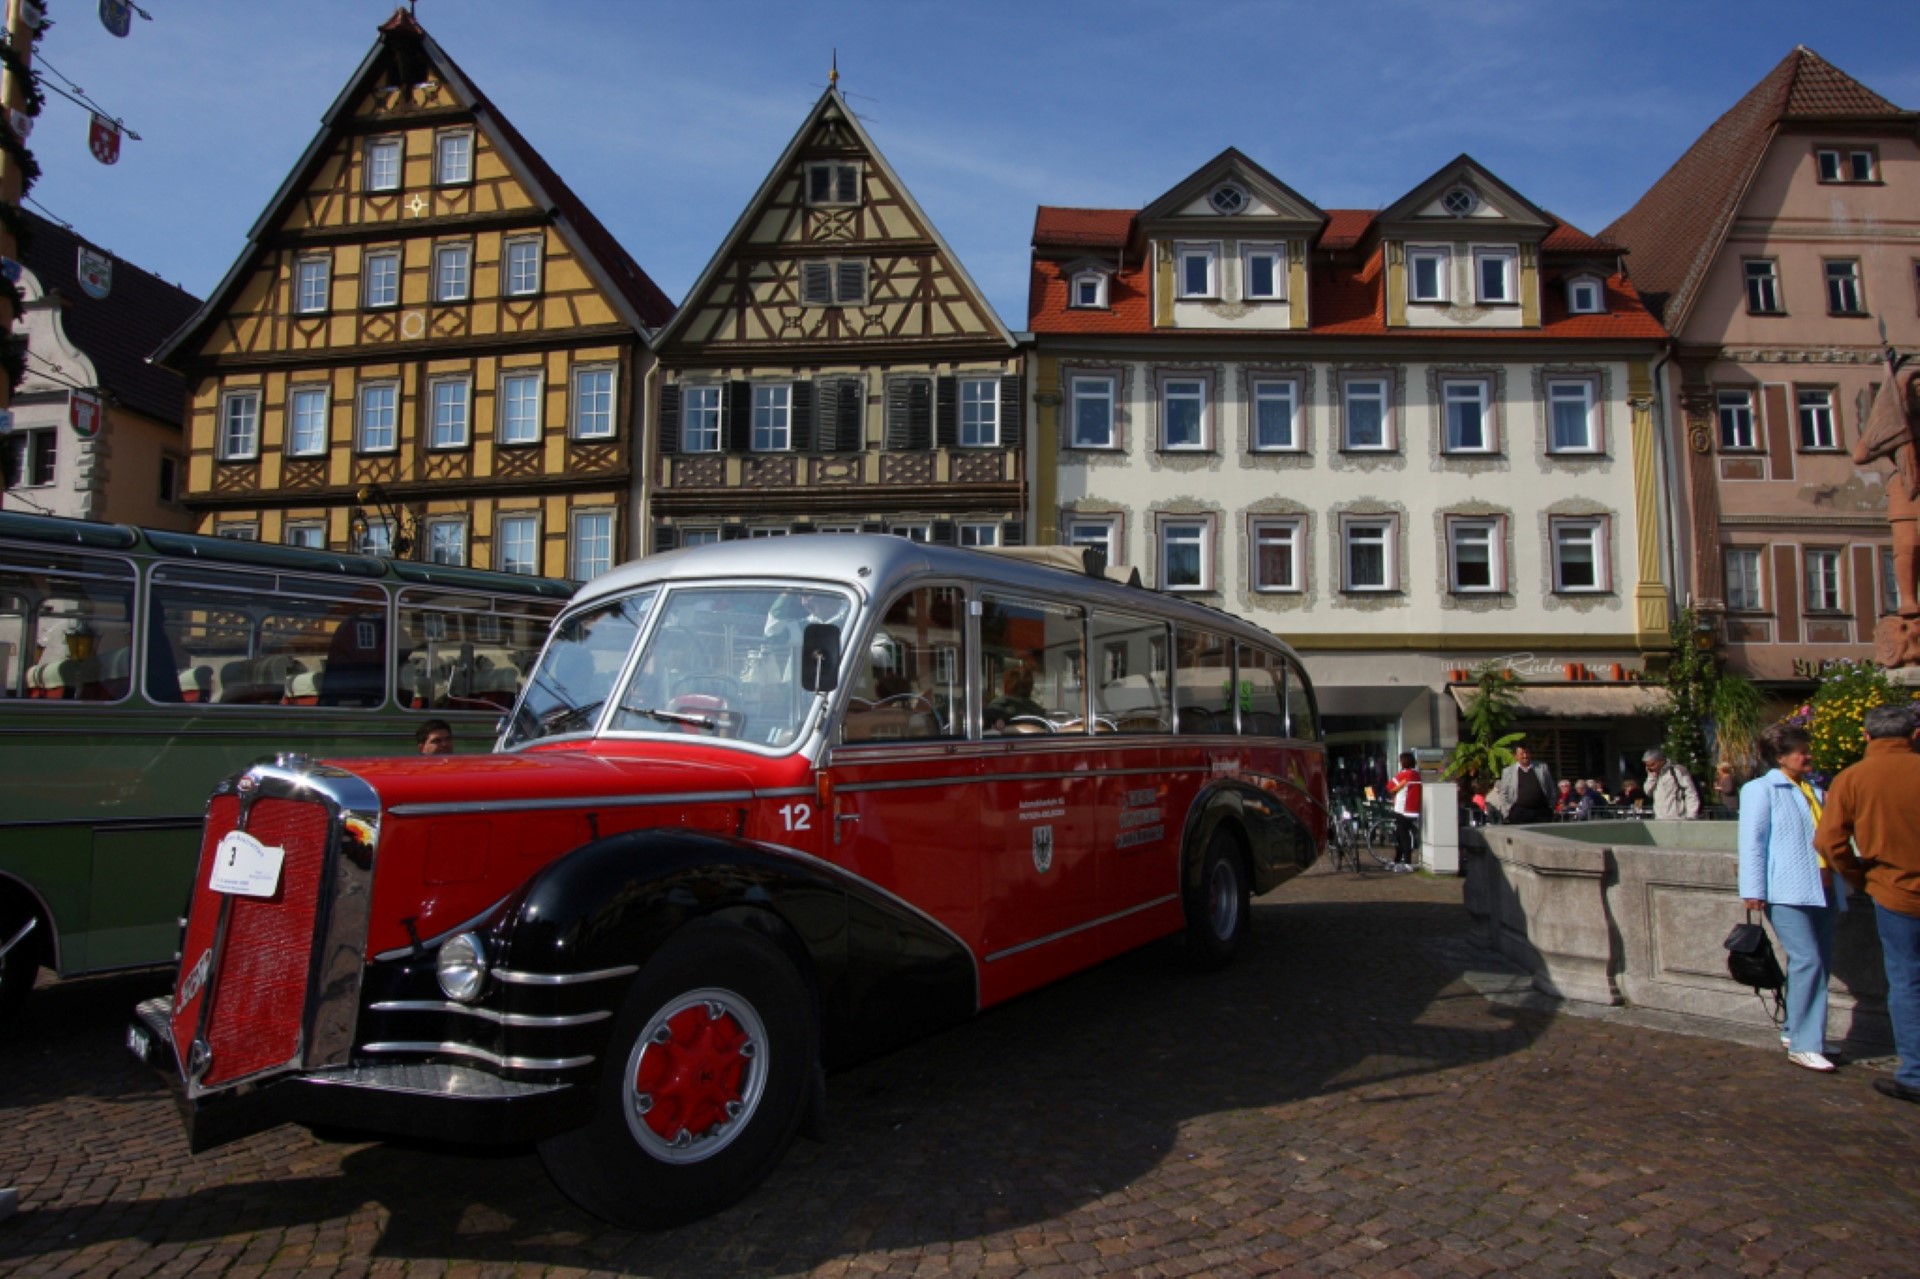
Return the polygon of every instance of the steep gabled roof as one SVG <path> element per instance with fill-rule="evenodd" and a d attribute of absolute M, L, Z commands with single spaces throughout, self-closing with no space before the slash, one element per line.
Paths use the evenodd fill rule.
<path fill-rule="evenodd" d="M 447 86 L 462 109 L 470 112 L 528 194 L 553 216 L 555 227 L 625 321 L 644 334 L 663 327 L 673 316 L 673 304 L 543 158 L 439 46 L 409 12 L 398 9 L 379 29 L 377 41 L 324 115 L 320 129 L 248 233 L 248 244 L 199 311 L 153 354 L 156 361 L 167 362 L 198 341 L 208 326 L 225 313 L 265 252 L 265 241 L 282 223 L 352 120 L 353 108 L 384 74 L 398 83 L 416 82 L 431 73 Z"/>
<path fill-rule="evenodd" d="M 1602 232 L 1629 249 L 1633 277 L 1644 294 L 1652 297 L 1673 332 L 1682 328 L 1750 183 L 1780 125 L 1798 122 L 1914 124 L 1920 116 L 1900 109 L 1851 78 L 1805 46 L 1798 46 L 1704 132 L 1634 206 Z"/>

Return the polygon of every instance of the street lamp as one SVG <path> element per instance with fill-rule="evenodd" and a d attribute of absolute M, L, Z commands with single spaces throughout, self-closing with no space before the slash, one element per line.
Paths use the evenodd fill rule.
<path fill-rule="evenodd" d="M 367 517 L 366 508 L 371 507 L 375 515 L 390 531 L 390 541 L 385 553 L 388 558 L 406 559 L 415 546 L 418 521 L 410 518 L 407 512 L 376 482 L 359 487 L 355 494 L 356 504 L 350 514 L 350 533 L 356 547 L 362 544 L 361 535 L 369 531 L 372 523 Z"/>

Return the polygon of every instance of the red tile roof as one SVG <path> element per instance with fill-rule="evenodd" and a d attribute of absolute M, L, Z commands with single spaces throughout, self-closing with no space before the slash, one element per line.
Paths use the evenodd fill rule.
<path fill-rule="evenodd" d="M 1602 233 L 1627 247 L 1634 278 L 1673 328 L 1683 324 L 1750 180 L 1780 123 L 1795 120 L 1877 119 L 1920 121 L 1859 84 L 1804 46 L 1797 47 L 1699 137 L 1635 205 Z"/>
<path fill-rule="evenodd" d="M 1035 247 L 1121 247 L 1126 244 L 1136 211 L 1127 209 L 1092 209 L 1043 206 L 1037 210 L 1032 242 Z"/>

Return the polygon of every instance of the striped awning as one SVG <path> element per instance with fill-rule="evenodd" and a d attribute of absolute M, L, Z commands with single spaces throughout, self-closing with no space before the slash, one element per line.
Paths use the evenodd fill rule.
<path fill-rule="evenodd" d="M 1520 685 L 1515 688 L 1518 697 L 1513 716 L 1519 720 L 1602 720 L 1626 718 L 1653 718 L 1665 715 L 1668 702 L 1665 687 L 1640 683 L 1586 683 L 1554 686 Z M 1448 689 L 1457 705 L 1464 709 L 1476 690 L 1473 685 L 1453 685 Z"/>

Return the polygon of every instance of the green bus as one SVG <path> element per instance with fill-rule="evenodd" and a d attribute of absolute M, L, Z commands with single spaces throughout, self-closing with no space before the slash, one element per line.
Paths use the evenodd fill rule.
<path fill-rule="evenodd" d="M 44 966 L 68 976 L 172 962 L 208 796 L 221 777 L 282 750 L 320 756 L 392 755 L 416 751 L 416 730 L 430 716 L 450 722 L 459 749 L 488 750 L 573 582 L 98 523 L 0 512 L 0 948 L 0 1018 L 17 1008 Z"/>

